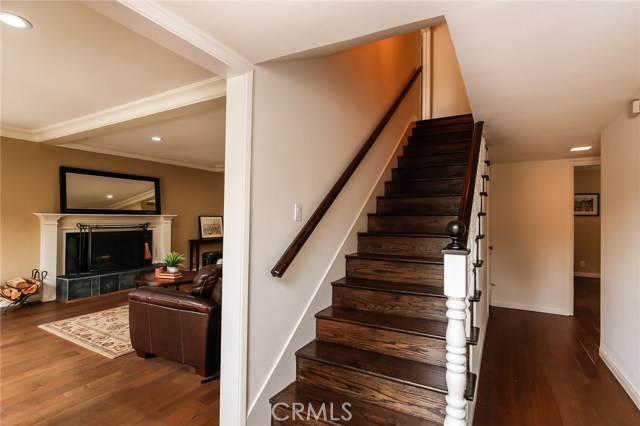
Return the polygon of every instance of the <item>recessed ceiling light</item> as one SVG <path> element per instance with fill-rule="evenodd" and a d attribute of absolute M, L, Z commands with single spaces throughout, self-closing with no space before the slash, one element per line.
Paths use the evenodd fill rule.
<path fill-rule="evenodd" d="M 589 150 L 593 147 L 591 146 L 584 146 L 580 147 L 574 147 L 569 150 L 571 151 L 584 151 Z"/>
<path fill-rule="evenodd" d="M 113 198 L 113 195 L 109 194 L 110 195 L 106 195 L 106 198 L 111 199 Z"/>
<path fill-rule="evenodd" d="M 162 141 L 163 139 L 162 137 L 158 136 L 155 136 L 151 137 L 151 140 L 157 142 Z"/>
<path fill-rule="evenodd" d="M 31 23 L 25 19 L 17 15 L 8 12 L 0 11 L 0 21 L 1 21 L 13 27 L 21 29 L 30 29 L 33 27 Z"/>

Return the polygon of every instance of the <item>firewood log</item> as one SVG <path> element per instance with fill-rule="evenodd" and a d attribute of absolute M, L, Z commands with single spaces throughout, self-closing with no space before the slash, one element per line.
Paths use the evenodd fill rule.
<path fill-rule="evenodd" d="M 21 290 L 23 293 L 28 295 L 33 294 L 37 292 L 39 287 L 38 284 L 33 284 L 33 285 L 26 289 Z"/>
<path fill-rule="evenodd" d="M 11 289 L 11 296 L 10 296 L 12 300 L 17 300 L 21 298 L 22 294 L 20 291 L 15 289 Z"/>

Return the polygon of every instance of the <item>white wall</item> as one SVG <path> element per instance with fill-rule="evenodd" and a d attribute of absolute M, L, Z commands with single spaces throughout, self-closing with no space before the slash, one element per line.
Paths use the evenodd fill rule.
<path fill-rule="evenodd" d="M 447 23 L 443 23 L 432 28 L 432 61 L 433 65 L 432 78 L 433 89 L 432 102 L 432 117 L 437 118 L 471 113 L 468 97 L 457 58 L 455 49 Z"/>
<path fill-rule="evenodd" d="M 357 221 L 380 175 L 409 124 L 420 113 L 419 88 L 415 88 L 392 123 L 379 140 L 282 279 L 271 277 L 270 270 L 301 227 L 303 223 L 293 222 L 293 203 L 302 203 L 304 223 L 381 118 L 419 64 L 419 33 L 413 33 L 324 58 L 284 61 L 256 66 L 254 83 L 254 111 L 252 148 L 248 352 L 248 425 L 269 425 L 268 398 L 295 379 L 295 359 L 293 351 L 314 338 L 313 315 L 317 309 L 330 305 L 330 282 L 344 275 L 344 253 L 355 251 L 355 240 L 350 232 L 364 226 Z"/>
<path fill-rule="evenodd" d="M 495 286 L 492 293 L 492 305 L 511 308 L 567 315 L 571 315 L 573 311 L 573 246 L 573 163 L 568 160 L 494 164 L 491 168 L 491 243 L 494 247 L 491 262 L 491 281 Z"/>
<path fill-rule="evenodd" d="M 640 409 L 640 230 L 638 219 L 640 215 L 640 117 L 628 118 L 625 112 L 603 131 L 601 140 L 602 148 L 601 184 L 602 188 L 601 211 L 602 245 L 601 274 L 601 354 Z"/>

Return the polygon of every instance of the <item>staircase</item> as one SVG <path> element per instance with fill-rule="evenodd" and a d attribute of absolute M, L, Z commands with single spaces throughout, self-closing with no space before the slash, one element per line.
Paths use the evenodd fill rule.
<path fill-rule="evenodd" d="M 392 180 L 385 183 L 385 195 L 377 199 L 377 212 L 368 216 L 368 232 L 358 233 L 358 252 L 346 256 L 346 277 L 333 282 L 332 305 L 316 314 L 316 339 L 297 351 L 297 380 L 272 398 L 272 426 L 311 425 L 442 425 L 445 417 L 447 387 L 445 381 L 447 310 L 443 287 L 443 256 L 440 251 L 451 241 L 445 231 L 448 221 L 457 220 L 472 135 L 473 121 L 471 114 L 418 122 L 392 174 Z M 471 399 L 474 393 L 476 376 L 467 372 L 466 398 Z M 478 331 L 473 327 L 467 344 L 477 344 Z"/>

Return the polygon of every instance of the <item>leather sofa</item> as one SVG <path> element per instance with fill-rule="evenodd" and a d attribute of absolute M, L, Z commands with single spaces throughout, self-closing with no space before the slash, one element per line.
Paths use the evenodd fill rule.
<path fill-rule="evenodd" d="M 194 278 L 190 293 L 159 287 L 143 287 L 129 293 L 129 318 L 131 343 L 138 356 L 144 358 L 156 356 L 183 363 L 194 367 L 197 374 L 206 378 L 219 371 L 220 355 L 222 265 L 209 265 L 200 269 Z"/>

